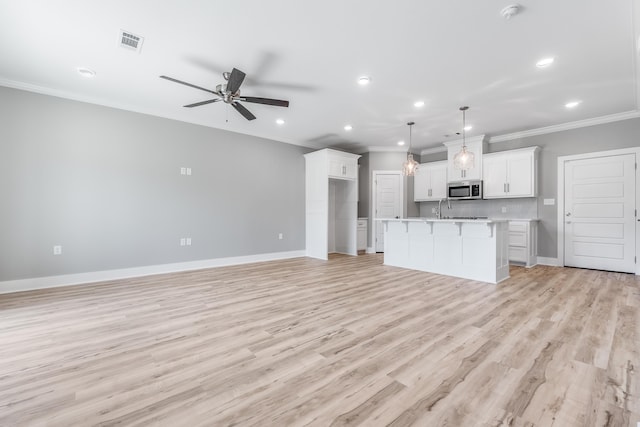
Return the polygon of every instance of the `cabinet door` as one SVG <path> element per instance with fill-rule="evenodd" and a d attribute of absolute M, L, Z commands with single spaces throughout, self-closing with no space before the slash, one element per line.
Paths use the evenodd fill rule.
<path fill-rule="evenodd" d="M 508 187 L 508 197 L 534 197 L 534 176 L 533 153 L 521 153 L 519 154 L 513 154 L 509 156 L 507 165 Z"/>
<path fill-rule="evenodd" d="M 343 161 L 344 165 L 344 170 L 345 172 L 344 177 L 350 179 L 355 179 L 357 178 L 358 170 L 357 160 L 353 159 L 346 159 Z"/>
<path fill-rule="evenodd" d="M 483 161 L 483 198 L 501 198 L 508 197 L 506 192 L 507 182 L 507 161 L 505 155 L 494 155 L 490 156 L 484 156 Z"/>
<path fill-rule="evenodd" d="M 482 179 L 482 165 L 483 159 L 481 154 L 482 150 L 482 142 L 475 142 L 466 144 L 467 151 L 474 154 L 474 163 L 473 168 L 466 170 L 457 169 L 454 165 L 453 160 L 456 154 L 462 149 L 462 144 L 449 147 L 448 152 L 448 181 L 478 180 Z"/>
<path fill-rule="evenodd" d="M 447 168 L 446 164 L 441 166 L 433 167 L 431 170 L 430 178 L 431 184 L 431 199 L 436 200 L 443 199 L 447 198 Z"/>
<path fill-rule="evenodd" d="M 428 168 L 424 166 L 420 166 L 416 171 L 414 177 L 414 201 L 424 201 L 429 199 L 430 194 L 430 173 Z"/>
<path fill-rule="evenodd" d="M 357 160 L 353 159 L 348 159 L 337 156 L 335 157 L 330 157 L 329 160 L 328 171 L 328 175 L 333 178 L 346 179 L 356 179 L 357 175 Z"/>
<path fill-rule="evenodd" d="M 328 168 L 328 176 L 336 178 L 342 178 L 346 171 L 345 171 L 344 167 L 344 163 L 341 158 L 330 158 Z"/>

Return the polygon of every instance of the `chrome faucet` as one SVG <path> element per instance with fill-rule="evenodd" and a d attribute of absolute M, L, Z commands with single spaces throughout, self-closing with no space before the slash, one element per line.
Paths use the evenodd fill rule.
<path fill-rule="evenodd" d="M 447 207 L 450 211 L 451 208 L 450 199 L 446 198 L 448 199 L 440 199 L 438 203 L 438 207 L 436 211 L 436 217 L 437 219 L 441 219 L 442 217 L 441 205 L 444 200 L 448 201 L 447 202 Z"/>

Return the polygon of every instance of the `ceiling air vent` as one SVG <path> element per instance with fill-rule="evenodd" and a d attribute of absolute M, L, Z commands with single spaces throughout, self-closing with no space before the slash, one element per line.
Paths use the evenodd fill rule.
<path fill-rule="evenodd" d="M 119 41 L 119 45 L 124 48 L 135 51 L 139 53 L 141 49 L 144 39 L 143 37 L 139 36 L 127 31 L 120 30 Z"/>

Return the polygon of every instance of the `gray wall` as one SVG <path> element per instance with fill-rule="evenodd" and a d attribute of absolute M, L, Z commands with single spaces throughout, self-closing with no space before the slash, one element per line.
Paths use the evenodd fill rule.
<path fill-rule="evenodd" d="M 530 146 L 538 146 L 542 148 L 539 154 L 539 172 L 538 176 L 539 194 L 537 201 L 537 209 L 540 220 L 538 235 L 538 255 L 544 257 L 557 258 L 557 160 L 559 156 L 571 155 L 634 147 L 640 146 L 640 119 L 637 118 L 553 133 L 496 143 L 487 144 L 489 153 Z M 423 156 L 422 162 L 441 160 L 440 156 Z M 542 204 L 545 198 L 555 199 L 556 204 L 552 206 Z M 496 209 L 501 202 L 481 201 L 485 204 L 490 203 L 496 204 L 491 209 Z M 422 208 L 423 214 L 427 212 L 427 208 Z"/>
<path fill-rule="evenodd" d="M 273 141 L 115 109 L 0 87 L 0 201 L 0 281 L 85 272 L 304 249 L 304 153 L 311 150 Z M 179 246 L 180 237 L 192 237 L 192 246 Z M 180 176 L 180 167 L 192 167 L 192 176 Z M 53 245 L 63 245 L 63 255 L 53 256 Z M 278 233 L 284 233 L 284 240 L 277 240 Z"/>
<path fill-rule="evenodd" d="M 358 213 L 359 217 L 368 217 L 368 247 L 372 247 L 372 230 L 373 206 L 371 205 L 372 177 L 373 171 L 401 171 L 404 162 L 407 156 L 406 152 L 369 152 L 362 155 L 359 161 L 360 166 L 359 177 L 359 183 L 360 191 L 359 196 Z M 419 216 L 419 206 L 413 200 L 413 178 L 404 177 L 403 187 L 404 189 L 404 205 L 403 209 L 406 217 L 414 217 Z M 420 162 L 420 155 L 414 155 L 415 160 Z"/>

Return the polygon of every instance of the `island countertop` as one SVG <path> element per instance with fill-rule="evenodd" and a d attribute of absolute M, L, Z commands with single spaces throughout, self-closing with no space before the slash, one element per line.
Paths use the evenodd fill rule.
<path fill-rule="evenodd" d="M 407 222 L 432 222 L 457 223 L 461 222 L 482 223 L 495 223 L 508 222 L 508 219 L 503 219 L 475 217 L 444 217 L 439 219 L 431 217 L 415 217 L 411 218 L 376 218 L 377 221 Z"/>

